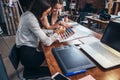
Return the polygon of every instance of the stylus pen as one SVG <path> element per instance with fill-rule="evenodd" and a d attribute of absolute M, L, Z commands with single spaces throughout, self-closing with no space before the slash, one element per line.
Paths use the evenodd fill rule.
<path fill-rule="evenodd" d="M 77 74 L 84 73 L 88 70 L 79 70 L 79 71 L 68 72 L 68 73 L 64 75 L 68 76 L 71 76 Z"/>

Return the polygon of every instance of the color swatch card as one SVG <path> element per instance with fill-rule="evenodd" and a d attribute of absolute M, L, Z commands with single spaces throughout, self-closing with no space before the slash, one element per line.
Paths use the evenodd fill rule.
<path fill-rule="evenodd" d="M 62 42 L 72 36 L 75 32 L 70 28 L 66 28 L 65 32 L 60 34 L 59 33 L 60 37 L 59 42 Z"/>

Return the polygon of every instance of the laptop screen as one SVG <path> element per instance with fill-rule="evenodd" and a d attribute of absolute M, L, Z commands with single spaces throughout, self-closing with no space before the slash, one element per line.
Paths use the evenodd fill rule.
<path fill-rule="evenodd" d="M 120 52 L 120 23 L 110 21 L 106 28 L 102 38 L 101 41 L 101 42 L 106 44 L 110 47 Z"/>

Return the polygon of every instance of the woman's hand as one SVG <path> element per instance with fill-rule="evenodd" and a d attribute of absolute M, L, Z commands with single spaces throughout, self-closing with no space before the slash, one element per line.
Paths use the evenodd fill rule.
<path fill-rule="evenodd" d="M 59 23 L 58 21 L 59 25 L 66 27 L 66 28 L 70 27 L 72 26 L 70 26 L 66 23 L 63 21 L 59 21 Z"/>
<path fill-rule="evenodd" d="M 60 26 L 60 27 L 55 30 L 55 31 L 57 34 L 61 34 L 65 32 L 66 30 L 66 28 L 62 26 Z"/>

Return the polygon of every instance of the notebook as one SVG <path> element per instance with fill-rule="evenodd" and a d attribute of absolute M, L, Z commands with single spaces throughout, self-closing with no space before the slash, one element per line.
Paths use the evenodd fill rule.
<path fill-rule="evenodd" d="M 88 37 L 80 39 L 80 41 L 84 43 L 85 44 L 80 45 L 80 46 L 83 50 L 87 52 L 88 56 L 89 55 L 104 68 L 107 69 L 115 66 L 120 65 L 120 23 L 110 21 L 105 30 L 102 38 L 100 39 L 102 40 L 99 40 L 94 37 Z"/>
<path fill-rule="evenodd" d="M 86 69 L 90 68 L 95 67 L 95 64 L 91 61 L 90 60 L 90 59 L 85 56 L 79 49 L 72 45 L 67 45 L 69 46 L 57 47 L 52 49 L 52 51 L 60 67 L 63 72 L 63 74 L 67 76 L 71 76 L 77 74 L 82 73 L 86 71 Z"/>

